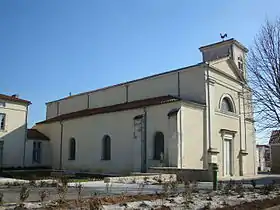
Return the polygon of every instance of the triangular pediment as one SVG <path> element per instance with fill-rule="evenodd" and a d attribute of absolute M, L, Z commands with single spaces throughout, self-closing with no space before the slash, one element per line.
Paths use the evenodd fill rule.
<path fill-rule="evenodd" d="M 210 66 L 224 74 L 231 77 L 232 78 L 238 81 L 242 81 L 243 82 L 245 81 L 243 76 L 239 69 L 237 67 L 235 63 L 228 57 L 224 57 L 226 58 L 222 58 L 214 61 L 209 62 Z"/>

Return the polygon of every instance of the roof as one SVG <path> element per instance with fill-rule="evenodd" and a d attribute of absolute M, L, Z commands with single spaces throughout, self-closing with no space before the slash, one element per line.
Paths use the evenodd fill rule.
<path fill-rule="evenodd" d="M 264 147 L 269 148 L 269 145 L 262 145 L 264 144 L 261 145 L 259 144 L 255 146 L 260 147 Z"/>
<path fill-rule="evenodd" d="M 61 121 L 78 118 L 88 116 L 100 114 L 108 113 L 127 110 L 150 106 L 162 104 L 169 103 L 182 100 L 181 98 L 169 95 L 165 96 L 162 96 L 151 98 L 133 101 L 114 105 L 96 108 L 89 109 L 85 109 L 80 111 L 70 113 L 61 115 L 56 117 L 45 120 L 46 121 L 39 122 L 36 124 L 42 124 L 56 122 Z"/>
<path fill-rule="evenodd" d="M 31 140 L 31 139 L 34 140 L 50 140 L 49 138 L 42 133 L 35 129 L 28 129 L 27 132 L 27 138 Z"/>
<path fill-rule="evenodd" d="M 148 76 L 141 78 L 129 81 L 117 84 L 105 87 L 94 90 L 88 91 L 66 97 L 56 100 L 47 102 L 46 104 L 47 104 L 59 101 L 66 99 L 68 99 L 77 96 L 88 94 L 95 92 L 104 90 L 115 87 L 131 84 L 131 83 L 135 82 L 152 78 L 164 75 L 171 73 L 174 73 L 191 68 L 198 66 L 205 63 L 201 62 L 190 66 L 184 67 L 177 69 L 164 72 L 157 74 L 153 74 L 155 75 Z"/>
<path fill-rule="evenodd" d="M 10 101 L 22 103 L 28 104 L 28 105 L 32 103 L 30 101 L 18 98 L 16 95 L 9 96 L 9 95 L 0 94 L 0 99 Z"/>
<path fill-rule="evenodd" d="M 273 132 L 272 130 L 271 136 L 269 142 L 270 146 L 272 144 L 280 144 L 280 130 L 274 130 Z"/>
<path fill-rule="evenodd" d="M 199 50 L 202 51 L 210 48 L 217 45 L 231 44 L 235 44 L 239 47 L 246 52 L 248 52 L 248 49 L 243 45 L 239 42 L 233 38 L 230 39 L 214 43 L 200 47 Z"/>

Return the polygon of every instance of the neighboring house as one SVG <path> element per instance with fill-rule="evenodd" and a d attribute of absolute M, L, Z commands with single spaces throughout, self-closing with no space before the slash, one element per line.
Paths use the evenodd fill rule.
<path fill-rule="evenodd" d="M 272 130 L 271 136 L 269 142 L 270 147 L 271 151 L 271 172 L 279 174 L 280 172 L 280 130 L 274 130 L 273 132 Z"/>
<path fill-rule="evenodd" d="M 270 165 L 270 149 L 269 145 L 257 145 L 256 155 L 257 159 L 257 163 L 258 171 L 262 172 L 267 171 L 269 171 Z"/>
<path fill-rule="evenodd" d="M 234 39 L 224 41 L 201 47 L 203 61 L 195 65 L 96 90 L 75 95 L 47 103 L 46 120 L 36 124 L 34 128 L 50 138 L 51 154 L 50 158 L 54 169 L 101 171 L 109 173 L 134 172 L 146 172 L 150 167 L 163 165 L 169 167 L 192 169 L 208 169 L 211 163 L 217 163 L 219 167 L 219 176 L 235 176 L 257 174 L 255 133 L 251 102 L 251 93 L 247 83 L 247 75 L 244 62 L 248 51 L 245 47 Z"/>
<path fill-rule="evenodd" d="M 27 129 L 27 119 L 28 107 L 32 102 L 25 100 L 21 99 L 16 95 L 11 96 L 0 94 L 0 163 L 2 167 L 24 167 L 24 157 L 25 145 Z"/>
<path fill-rule="evenodd" d="M 51 161 L 50 159 L 51 155 L 49 138 L 35 129 L 28 129 L 27 134 L 26 150 L 25 161 L 25 167 L 51 167 Z"/>

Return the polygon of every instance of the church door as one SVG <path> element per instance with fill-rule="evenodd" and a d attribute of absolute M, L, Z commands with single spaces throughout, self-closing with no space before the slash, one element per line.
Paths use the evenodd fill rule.
<path fill-rule="evenodd" d="M 223 166 L 224 176 L 228 176 L 232 175 L 232 170 L 231 172 L 232 166 L 232 144 L 231 139 L 224 139 L 224 143 L 223 156 Z"/>

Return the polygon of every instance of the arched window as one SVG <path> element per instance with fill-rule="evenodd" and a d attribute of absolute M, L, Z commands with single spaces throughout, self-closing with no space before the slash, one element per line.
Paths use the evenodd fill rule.
<path fill-rule="evenodd" d="M 222 100 L 221 107 L 221 111 L 224 112 L 234 112 L 234 108 L 232 103 L 230 99 L 228 97 L 224 97 Z"/>
<path fill-rule="evenodd" d="M 102 140 L 102 160 L 111 160 L 111 140 L 110 136 L 106 135 L 105 135 Z"/>
<path fill-rule="evenodd" d="M 69 141 L 69 160 L 75 160 L 76 152 L 76 142 L 75 138 L 71 138 Z"/>
<path fill-rule="evenodd" d="M 164 134 L 161 132 L 156 132 L 154 138 L 154 160 L 161 160 L 161 154 L 164 154 Z"/>

